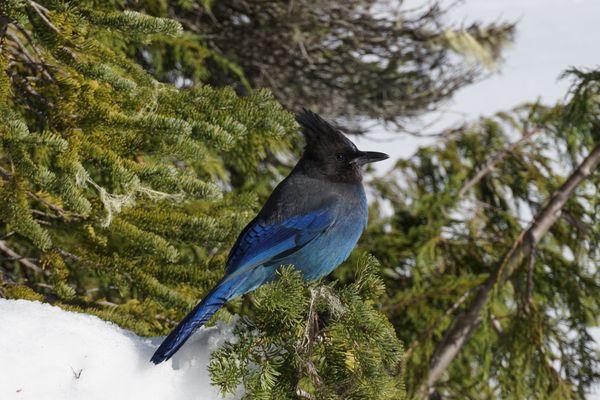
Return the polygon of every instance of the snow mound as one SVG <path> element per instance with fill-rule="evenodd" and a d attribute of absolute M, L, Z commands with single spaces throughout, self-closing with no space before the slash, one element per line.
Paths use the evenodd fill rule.
<path fill-rule="evenodd" d="M 219 399 L 218 390 L 211 386 L 207 368 L 211 353 L 225 341 L 235 339 L 232 333 L 233 325 L 221 324 L 211 328 L 201 328 L 171 360 L 156 366 L 148 361 L 163 338 L 142 338 L 113 324 L 89 315 L 64 311 L 57 307 L 38 302 L 0 299 L 0 399 L 5 400 L 106 400 L 151 400 L 155 399 L 194 400 Z"/>

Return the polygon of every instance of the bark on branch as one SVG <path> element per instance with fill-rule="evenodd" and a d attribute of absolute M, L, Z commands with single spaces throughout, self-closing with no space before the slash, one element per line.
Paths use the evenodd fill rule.
<path fill-rule="evenodd" d="M 0 240 L 0 252 L 5 254 L 12 259 L 17 262 L 37 273 L 43 272 L 42 268 L 41 268 L 36 264 L 29 259 L 21 256 L 9 247 L 5 241 Z"/>
<path fill-rule="evenodd" d="M 6 33 L 10 20 L 4 15 L 0 14 L 0 47 L 1 49 L 2 40 L 4 37 Z"/>
<path fill-rule="evenodd" d="M 579 184 L 589 177 L 598 166 L 600 162 L 600 145 L 598 145 L 574 171 L 560 188 L 556 190 L 548 203 L 537 215 L 528 229 L 523 232 L 503 258 L 495 271 L 476 293 L 474 298 L 465 311 L 459 315 L 446 333 L 444 338 L 437 346 L 430 365 L 427 378 L 417 392 L 422 398 L 432 393 L 435 384 L 481 322 L 481 312 L 488 300 L 492 290 L 497 284 L 502 285 L 515 269 L 521 265 L 524 258 L 529 256 L 538 243 L 560 216 L 562 209 Z"/>

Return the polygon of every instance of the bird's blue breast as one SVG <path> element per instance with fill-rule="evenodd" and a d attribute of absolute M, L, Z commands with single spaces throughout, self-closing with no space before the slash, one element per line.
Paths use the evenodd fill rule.
<path fill-rule="evenodd" d="M 334 183 L 311 180 L 305 177 L 295 177 L 296 182 L 285 182 L 276 190 L 256 219 L 247 226 L 234 246 L 228 260 L 226 280 L 239 280 L 229 297 L 235 297 L 253 290 L 275 278 L 277 269 L 283 265 L 292 265 L 303 273 L 305 279 L 310 280 L 316 279 L 328 274 L 347 258 L 356 244 L 365 228 L 367 221 L 367 200 L 361 183 L 350 184 Z"/>
<path fill-rule="evenodd" d="M 301 271 L 307 280 L 317 279 L 328 274 L 344 261 L 346 260 L 357 243 L 366 226 L 368 212 L 366 198 L 361 184 L 349 188 L 345 198 L 336 203 L 336 207 L 331 212 L 333 216 L 333 223 L 324 232 L 299 250 L 277 260 L 275 267 L 292 264 L 297 269 Z"/>

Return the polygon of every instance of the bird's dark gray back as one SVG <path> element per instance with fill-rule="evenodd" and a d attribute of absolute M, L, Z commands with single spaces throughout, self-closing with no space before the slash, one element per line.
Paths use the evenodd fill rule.
<path fill-rule="evenodd" d="M 292 216 L 306 214 L 316 210 L 329 208 L 334 212 L 344 212 L 360 208 L 364 193 L 361 182 L 334 182 L 330 180 L 307 175 L 302 169 L 295 168 L 293 172 L 276 187 L 264 206 L 257 216 L 257 221 L 268 224 L 282 221 Z"/>

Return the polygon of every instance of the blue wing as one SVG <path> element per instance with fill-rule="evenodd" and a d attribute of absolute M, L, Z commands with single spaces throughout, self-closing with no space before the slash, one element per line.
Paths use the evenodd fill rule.
<path fill-rule="evenodd" d="M 286 257 L 305 246 L 332 226 L 335 221 L 335 200 L 326 207 L 299 215 L 289 217 L 280 222 L 270 223 L 256 219 L 247 226 L 238 239 L 229 256 L 226 271 L 226 276 L 178 325 L 165 339 L 153 356 L 151 361 L 157 364 L 169 359 L 187 340 L 197 329 L 201 326 L 229 299 L 246 292 L 258 283 L 250 270 L 259 265 L 275 265 Z"/>
<path fill-rule="evenodd" d="M 227 274 L 232 274 L 239 271 L 246 270 L 259 265 L 272 264 L 303 247 L 328 229 L 333 223 L 335 219 L 334 207 L 331 203 L 328 207 L 310 212 L 302 215 L 293 216 L 279 222 L 270 224 L 253 220 L 239 237 L 230 254 L 226 269 Z"/>

